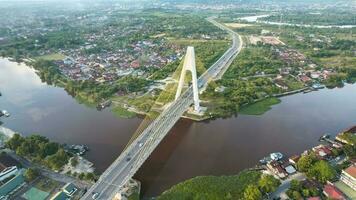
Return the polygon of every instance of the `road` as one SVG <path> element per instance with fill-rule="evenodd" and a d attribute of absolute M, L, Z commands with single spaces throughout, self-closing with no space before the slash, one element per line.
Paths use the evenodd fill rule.
<path fill-rule="evenodd" d="M 299 172 L 295 174 L 288 177 L 288 179 L 282 181 L 281 184 L 274 193 L 271 194 L 271 199 L 276 199 L 280 198 L 281 200 L 285 200 L 289 199 L 287 195 L 286 196 L 286 191 L 289 189 L 291 181 L 294 180 L 296 180 L 301 181 L 306 179 L 306 177 L 304 173 L 301 173 Z"/>
<path fill-rule="evenodd" d="M 76 185 L 78 187 L 83 189 L 91 187 L 91 183 L 79 180 L 76 178 L 68 176 L 64 174 L 61 174 L 45 168 L 39 165 L 37 165 L 29 161 L 28 160 L 17 155 L 13 151 L 9 150 L 2 150 L 5 152 L 20 163 L 25 168 L 36 168 L 41 174 L 42 175 L 56 181 L 64 183 L 72 183 Z"/>
<path fill-rule="evenodd" d="M 170 104 L 132 143 L 121 154 L 101 176 L 99 179 L 88 191 L 81 199 L 84 200 L 88 200 L 92 199 L 93 194 L 98 193 L 97 199 L 104 200 L 113 199 L 116 193 L 123 189 L 123 187 L 134 175 L 174 125 L 193 102 L 193 90 L 191 86 L 175 101 Z M 226 27 L 209 18 L 208 21 L 231 34 L 233 40 L 232 45 L 202 76 L 198 80 L 198 87 L 201 89 L 206 86 L 209 80 L 222 76 L 242 48 L 242 42 L 241 37 Z"/>

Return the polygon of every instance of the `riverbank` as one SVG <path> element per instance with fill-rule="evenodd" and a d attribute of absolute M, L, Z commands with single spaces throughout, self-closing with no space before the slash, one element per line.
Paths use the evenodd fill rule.
<path fill-rule="evenodd" d="M 241 199 L 246 192 L 246 190 L 249 186 L 253 185 L 257 186 L 261 179 L 262 173 L 257 171 L 248 171 L 246 170 L 234 176 L 204 176 L 193 178 L 189 180 L 185 181 L 174 186 L 157 197 L 157 200 L 166 200 L 189 199 Z M 262 193 L 258 191 L 260 197 L 262 197 Z"/>
<path fill-rule="evenodd" d="M 247 115 L 261 115 L 271 109 L 271 106 L 278 104 L 282 101 L 281 100 L 277 98 L 273 97 L 271 98 L 267 98 L 249 105 L 247 105 L 241 108 L 239 112 L 240 114 Z"/>
<path fill-rule="evenodd" d="M 296 199 L 296 195 L 306 198 L 313 197 L 323 197 L 322 191 L 324 185 L 335 185 L 330 182 L 335 182 L 336 188 L 344 179 L 339 180 L 336 175 L 341 173 L 341 171 L 347 168 L 355 168 L 356 164 L 354 160 L 356 157 L 356 125 L 350 128 L 340 132 L 334 141 L 328 134 L 320 137 L 321 144 L 306 150 L 301 155 L 297 154 L 292 156 L 288 159 L 281 153 L 272 153 L 269 158 L 257 167 L 246 169 L 236 175 L 230 176 L 198 176 L 177 184 L 167 190 L 157 197 L 158 200 L 193 199 L 252 199 L 257 200 L 269 198 L 280 198 L 284 199 L 289 198 Z M 344 192 L 349 198 L 353 198 L 356 192 L 352 192 L 351 188 L 344 184 L 340 190 Z M 302 187 L 297 187 L 290 186 L 292 182 L 298 182 Z M 262 176 L 271 176 L 269 181 L 263 180 Z M 311 182 L 315 183 L 311 187 L 303 185 Z M 312 159 L 309 164 L 304 162 L 307 158 Z M 264 193 L 266 188 L 268 188 L 268 195 Z M 254 192 L 249 190 L 253 186 Z M 300 188 L 304 188 L 302 194 Z M 311 190 L 306 193 L 304 190 Z M 320 164 L 323 168 L 319 169 Z M 247 198 L 253 196 L 255 198 Z"/>
<path fill-rule="evenodd" d="M 334 133 L 353 124 L 356 117 L 355 96 L 356 85 L 346 84 L 344 88 L 326 89 L 304 94 L 300 93 L 289 96 L 281 97 L 282 102 L 276 105 L 271 110 L 260 116 L 245 115 L 196 123 L 190 120 L 180 119 L 171 131 L 136 174 L 135 179 L 140 180 L 142 184 L 141 194 L 145 197 L 157 196 L 165 190 L 181 181 L 197 176 L 206 175 L 232 175 L 255 164 L 269 152 L 284 152 L 287 156 L 295 154 L 315 145 L 322 133 Z M 3 125 L 26 136 L 32 133 L 38 133 L 60 143 L 87 145 L 91 150 L 86 153 L 85 158 L 93 162 L 98 173 L 103 172 L 115 159 L 125 146 L 141 122 L 143 118 L 133 118 L 127 119 L 114 117 L 108 108 L 99 112 L 94 108 L 80 104 L 61 88 L 44 84 L 30 67 L 11 62 L 0 60 L 0 80 L 4 81 L 0 91 L 4 94 L 0 99 L 0 104 L 12 114 L 10 118 L 2 118 Z M 181 169 L 182 162 L 186 166 Z M 15 83 L 12 77 L 16 77 Z"/>

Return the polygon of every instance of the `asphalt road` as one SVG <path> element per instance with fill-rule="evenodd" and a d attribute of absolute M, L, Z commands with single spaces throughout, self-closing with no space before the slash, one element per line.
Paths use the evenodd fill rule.
<path fill-rule="evenodd" d="M 288 198 L 287 194 L 286 196 L 286 191 L 289 189 L 291 181 L 293 180 L 297 180 L 301 181 L 305 179 L 306 179 L 306 177 L 304 173 L 301 173 L 299 172 L 295 174 L 288 177 L 288 179 L 282 181 L 281 184 L 275 192 L 271 195 L 271 199 L 275 199 L 280 198 L 282 200 L 287 200 Z"/>

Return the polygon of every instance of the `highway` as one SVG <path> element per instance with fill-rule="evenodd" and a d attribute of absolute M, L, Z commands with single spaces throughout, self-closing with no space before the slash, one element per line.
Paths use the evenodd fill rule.
<path fill-rule="evenodd" d="M 145 161 L 168 133 L 173 126 L 190 106 L 193 102 L 193 90 L 191 85 L 178 99 L 170 104 L 136 139 L 132 142 L 100 177 L 98 181 L 93 185 L 81 199 L 84 200 L 88 200 L 93 199 L 93 194 L 98 193 L 96 199 L 104 200 L 113 199 L 115 195 L 122 190 L 124 185 L 128 182 L 139 169 Z M 228 32 L 232 37 L 232 46 L 198 79 L 198 87 L 201 89 L 206 86 L 209 80 L 221 77 L 238 54 L 242 48 L 242 42 L 241 37 L 226 27 L 218 23 L 212 18 L 208 18 L 207 20 L 222 29 Z"/>

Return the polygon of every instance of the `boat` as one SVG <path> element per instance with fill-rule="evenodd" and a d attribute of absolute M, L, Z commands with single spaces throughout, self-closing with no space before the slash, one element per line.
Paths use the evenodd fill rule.
<path fill-rule="evenodd" d="M 109 100 L 105 101 L 101 103 L 98 104 L 97 107 L 98 110 L 101 110 L 105 108 L 110 106 L 112 102 L 110 101 L 112 100 Z"/>
<path fill-rule="evenodd" d="M 326 140 L 326 139 L 330 139 L 330 135 L 328 134 L 324 134 L 324 135 L 320 137 L 319 141 Z"/>
<path fill-rule="evenodd" d="M 265 157 L 259 161 L 261 164 L 266 164 L 271 161 L 271 158 L 269 157 Z"/>
<path fill-rule="evenodd" d="M 9 117 L 10 115 L 10 113 L 8 111 L 4 110 L 3 110 L 0 112 L 4 115 L 2 116 Z"/>
<path fill-rule="evenodd" d="M 270 156 L 271 159 L 277 161 L 283 158 L 283 154 L 279 152 L 273 152 L 275 153 L 271 153 Z"/>
<path fill-rule="evenodd" d="M 310 89 L 306 89 L 308 90 L 304 90 L 303 93 L 308 93 L 313 91 Z"/>
<path fill-rule="evenodd" d="M 312 88 L 315 90 L 321 89 L 325 88 L 325 85 L 319 84 L 320 83 L 316 83 L 312 85 Z"/>

